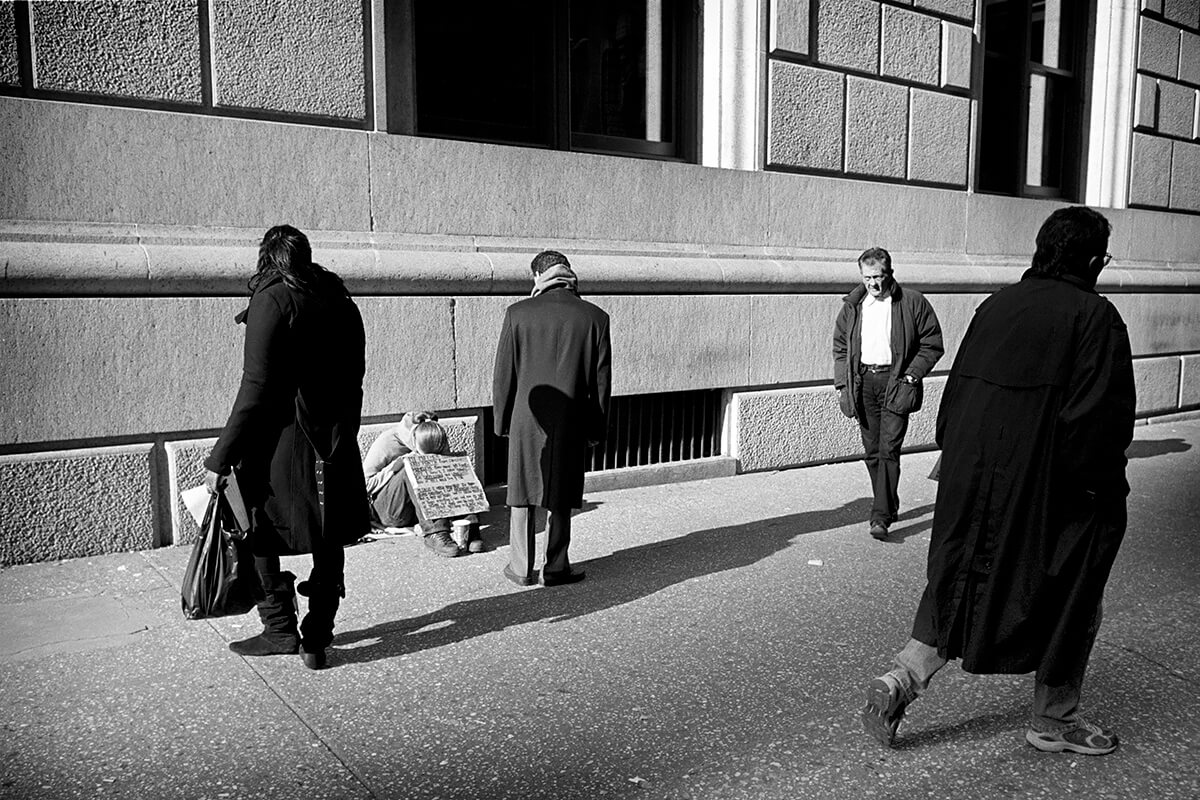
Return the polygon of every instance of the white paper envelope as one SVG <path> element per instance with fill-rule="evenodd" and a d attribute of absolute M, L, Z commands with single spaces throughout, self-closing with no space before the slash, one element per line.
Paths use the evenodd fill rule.
<path fill-rule="evenodd" d="M 195 520 L 197 525 L 203 525 L 204 517 L 210 501 L 210 495 L 206 486 L 202 485 L 181 492 L 181 497 L 187 509 Z"/>

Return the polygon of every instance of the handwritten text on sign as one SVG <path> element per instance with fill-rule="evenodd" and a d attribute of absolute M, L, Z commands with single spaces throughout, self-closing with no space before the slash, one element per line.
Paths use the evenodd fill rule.
<path fill-rule="evenodd" d="M 430 520 L 484 512 L 489 509 L 489 504 L 468 457 L 458 456 L 409 454 L 404 458 L 406 474 L 413 489 L 415 502 L 424 517 Z"/>

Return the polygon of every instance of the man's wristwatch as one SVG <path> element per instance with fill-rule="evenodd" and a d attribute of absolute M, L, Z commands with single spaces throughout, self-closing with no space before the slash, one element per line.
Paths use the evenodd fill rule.
<path fill-rule="evenodd" d="M 905 374 L 902 379 L 906 383 L 910 384 L 914 384 L 918 382 L 914 376 L 910 374 Z"/>

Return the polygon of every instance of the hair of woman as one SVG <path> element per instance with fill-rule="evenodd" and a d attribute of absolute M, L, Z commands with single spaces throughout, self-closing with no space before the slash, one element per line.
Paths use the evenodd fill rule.
<path fill-rule="evenodd" d="M 440 423 L 432 420 L 427 420 L 420 423 L 414 428 L 413 437 L 417 452 L 423 454 L 441 454 L 448 444 L 448 437 Z"/>
<path fill-rule="evenodd" d="M 312 261 L 311 245 L 304 233 L 289 225 L 279 225 L 271 228 L 266 232 L 260 244 L 256 271 L 249 281 L 248 287 L 252 293 L 275 277 L 279 278 L 290 288 L 308 294 L 315 294 L 331 290 L 341 294 L 347 294 L 344 284 L 337 275 Z"/>

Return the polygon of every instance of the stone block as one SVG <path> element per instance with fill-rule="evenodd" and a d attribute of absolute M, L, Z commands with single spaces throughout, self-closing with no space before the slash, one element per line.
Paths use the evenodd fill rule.
<path fill-rule="evenodd" d="M 858 424 L 841 413 L 837 395 L 829 384 L 825 386 L 741 392 L 734 392 L 731 408 L 732 453 L 739 461 L 743 472 L 785 468 L 862 455 L 862 447 Z M 926 381 L 923 409 L 912 415 L 904 449 L 926 447 L 933 443 L 934 426 L 944 378 L 933 378 Z"/>
<path fill-rule="evenodd" d="M 1136 412 L 1138 416 L 1167 413 L 1178 410 L 1178 404 L 1180 384 L 1180 360 L 1176 355 L 1159 358 L 1135 359 L 1133 364 L 1136 393 L 1137 397 Z"/>
<path fill-rule="evenodd" d="M 454 350 L 455 382 L 457 393 L 457 405 L 464 407 L 490 407 L 492 403 L 492 380 L 496 349 L 506 308 L 521 298 L 498 296 L 468 296 L 455 299 L 455 331 Z M 613 340 L 629 335 L 633 332 L 616 329 L 614 322 Z M 618 375 L 624 367 L 618 364 L 613 372 Z"/>
<path fill-rule="evenodd" d="M 775 61 L 770 63 L 770 85 L 768 103 L 769 125 L 767 163 L 771 166 L 786 166 L 826 170 L 841 170 L 844 121 L 844 77 L 839 73 Z"/>
<path fill-rule="evenodd" d="M 1158 131 L 1168 135 L 1191 138 L 1194 128 L 1196 105 L 1196 92 L 1194 88 L 1170 81 L 1159 80 Z"/>
<path fill-rule="evenodd" d="M 971 254 L 991 254 L 1017 257 L 1027 267 L 1035 250 L 1035 236 L 1042 223 L 1062 203 L 1027 199 L 1008 198 L 995 195 L 973 194 L 967 199 L 967 214 L 966 253 Z"/>
<path fill-rule="evenodd" d="M 1173 79 L 1178 76 L 1180 45 L 1180 33 L 1179 29 L 1146 17 L 1141 17 L 1137 69 Z"/>
<path fill-rule="evenodd" d="M 1172 146 L 1172 142 L 1166 139 L 1135 133 L 1133 139 L 1130 179 L 1129 202 L 1133 204 L 1166 208 L 1170 198 Z"/>
<path fill-rule="evenodd" d="M 1200 145 L 1182 142 L 1172 142 L 1172 149 L 1170 195 L 1170 206 L 1172 210 L 1200 211 Z"/>
<path fill-rule="evenodd" d="M 742 170 L 701 168 L 685 164 L 416 137 L 369 134 L 374 231 L 463 236 L 576 240 L 589 239 L 616 241 L 762 243 L 768 234 L 765 221 L 770 200 L 760 189 L 761 173 Z M 373 229 L 370 225 L 345 230 Z"/>
<path fill-rule="evenodd" d="M 146 444 L 58 452 L 0 456 L 0 566 L 70 558 L 155 547 L 154 505 L 152 499 L 152 445 Z"/>
<path fill-rule="evenodd" d="M 1118 258 L 1129 260 L 1141 259 L 1183 265 L 1192 265 L 1196 263 L 1197 243 L 1196 220 L 1193 216 L 1147 210 L 1129 209 L 1122 213 L 1115 210 L 1106 210 L 1106 214 L 1117 219 L 1125 216 L 1128 220 L 1124 227 L 1126 234 L 1123 241 L 1110 241 L 1110 251 L 1116 255 L 1123 248 L 1128 248 L 1127 252 L 1120 254 Z"/>
<path fill-rule="evenodd" d="M 777 247 L 843 248 L 856 254 L 870 244 L 878 243 L 891 249 L 919 252 L 961 252 L 969 196 L 961 192 L 867 181 L 849 181 L 835 178 L 762 172 L 762 191 L 771 198 L 768 244 Z"/>
<path fill-rule="evenodd" d="M 214 105 L 219 105 L 362 120 L 366 111 L 363 3 L 359 0 L 290 0 L 283 13 L 276 0 L 240 0 L 212 3 L 212 46 Z"/>
<path fill-rule="evenodd" d="M 444 297 L 359 297 L 356 302 L 362 314 L 367 338 L 363 415 L 370 416 L 395 413 L 397 409 L 447 409 L 456 407 L 456 362 L 455 299 Z"/>
<path fill-rule="evenodd" d="M 1138 74 L 1136 81 L 1136 92 L 1134 125 L 1139 128 L 1151 130 L 1155 129 L 1157 125 L 1158 91 L 1158 81 L 1150 76 Z"/>
<path fill-rule="evenodd" d="M 778 50 L 805 55 L 809 54 L 810 24 L 810 0 L 772 0 L 772 21 L 770 46 L 773 51 Z"/>
<path fill-rule="evenodd" d="M 21 85 L 19 62 L 19 49 L 15 18 L 15 3 L 11 2 L 0 3 L 0 85 L 17 86 Z"/>
<path fill-rule="evenodd" d="M 747 385 L 749 372 L 750 295 L 644 295 L 624 296 L 584 295 L 610 314 L 614 394 L 625 395 Z M 495 351 L 505 309 L 519 297 L 491 297 L 461 297 L 456 299 L 456 364 L 458 380 L 457 406 L 461 408 L 492 406 L 491 385 Z"/>
<path fill-rule="evenodd" d="M 818 3 L 817 22 L 817 60 L 824 65 L 846 68 L 874 74 L 878 74 L 880 47 L 879 37 L 880 27 L 880 4 L 874 0 L 824 0 Z"/>
<path fill-rule="evenodd" d="M 751 297 L 748 354 L 750 365 L 749 385 L 767 385 L 831 380 L 832 375 L 831 344 L 834 321 L 842 306 L 840 294 L 790 294 L 786 295 L 763 295 Z M 854 286 L 857 269 L 852 257 L 839 264 L 836 278 L 843 282 L 847 291 Z"/>
<path fill-rule="evenodd" d="M 1200 352 L 1200 328 L 1194 321 L 1200 318 L 1200 294 L 1177 292 L 1165 293 L 1114 293 L 1106 295 L 1118 310 L 1127 325 L 1132 351 L 1135 358 L 1173 353 Z"/>
<path fill-rule="evenodd" d="M 1181 33 L 1180 61 L 1178 74 L 1179 80 L 1188 82 L 1194 85 L 1200 85 L 1200 35 L 1186 31 Z"/>
<path fill-rule="evenodd" d="M 217 441 L 215 437 L 201 439 L 172 441 L 166 442 L 164 447 L 167 458 L 168 495 L 170 508 L 170 539 L 162 544 L 184 545 L 194 543 L 201 530 L 181 499 L 181 492 L 203 484 L 206 473 L 204 461 Z"/>
<path fill-rule="evenodd" d="M 201 103 L 200 46 L 197 0 L 138 0 L 115 3 L 85 3 L 59 2 L 30 4 L 37 87 L 43 89 L 191 103 Z"/>
<path fill-rule="evenodd" d="M 1141 10 L 1147 12 L 1161 14 L 1163 6 L 1163 0 L 1141 0 Z"/>
<path fill-rule="evenodd" d="M 244 328 L 233 323 L 233 316 L 246 305 L 245 298 L 112 297 L 106 298 L 0 298 L 0 444 L 63 440 L 161 431 L 210 430 L 224 425 L 240 381 Z M 367 336 L 367 373 L 364 389 L 364 416 L 417 407 L 440 409 L 455 407 L 454 346 L 450 298 L 440 297 L 357 297 Z"/>
<path fill-rule="evenodd" d="M 1162 0 L 1162 14 L 1167 19 L 1193 29 L 1200 27 L 1200 0 Z"/>
<path fill-rule="evenodd" d="M 833 371 L 831 345 L 834 321 L 842 306 L 842 294 L 805 294 L 801 295 L 762 295 L 751 298 L 750 337 L 748 350 L 751 363 L 749 385 L 768 385 L 832 380 Z M 972 318 L 975 309 L 985 296 L 977 294 L 939 294 L 926 294 L 937 315 L 942 328 L 946 352 L 935 369 L 948 370 L 959 342 Z M 893 252 L 896 277 L 906 286 L 912 286 L 913 265 L 907 262 L 901 253 Z M 839 276 L 848 291 L 854 287 L 857 269 L 852 255 L 840 267 Z"/>
<path fill-rule="evenodd" d="M 848 173 L 885 177 L 905 178 L 908 135 L 908 88 L 901 86 L 850 76 L 847 80 L 846 107 L 846 169 Z"/>
<path fill-rule="evenodd" d="M 930 11 L 971 23 L 974 21 L 975 7 L 975 0 L 914 0 L 913 4 L 916 8 Z"/>
<path fill-rule="evenodd" d="M 944 88 L 970 89 L 971 85 L 974 38 L 972 28 L 944 21 L 941 24 L 941 42 L 940 85 Z"/>
<path fill-rule="evenodd" d="M 683 295 L 679 296 L 605 296 L 587 297 L 611 315 L 613 394 L 627 395 L 749 385 L 750 296 Z M 718 318 L 723 324 L 712 325 Z"/>
<path fill-rule="evenodd" d="M 966 186 L 970 135 L 970 99 L 915 89 L 911 93 L 908 167 L 908 179 L 948 184 L 959 187 Z"/>
<path fill-rule="evenodd" d="M 42 220 L 265 228 L 285 220 L 303 230 L 371 230 L 365 133 L 309 126 L 269 124 L 254 121 L 0 97 L 0 176 L 0 219 Z"/>
<path fill-rule="evenodd" d="M 890 5 L 882 5 L 881 75 L 924 84 L 937 85 L 941 76 L 939 52 L 942 25 L 936 18 Z"/>
<path fill-rule="evenodd" d="M 1200 406 L 1200 355 L 1186 355 L 1181 357 L 1180 392 L 1178 405 L 1182 409 L 1188 409 Z"/>

